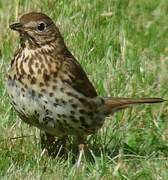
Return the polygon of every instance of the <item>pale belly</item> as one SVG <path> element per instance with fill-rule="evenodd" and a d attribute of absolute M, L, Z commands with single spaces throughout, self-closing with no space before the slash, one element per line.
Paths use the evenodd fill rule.
<path fill-rule="evenodd" d="M 59 90 L 55 90 L 53 94 L 45 93 L 41 94 L 31 89 L 23 89 L 22 85 L 20 82 L 12 80 L 8 80 L 6 85 L 8 94 L 15 109 L 18 113 L 22 120 L 26 121 L 25 122 L 56 136 L 72 135 L 81 134 L 91 134 L 96 132 L 102 125 L 104 121 L 104 116 L 102 116 L 97 112 L 95 113 L 89 106 L 88 108 L 76 99 L 72 97 L 66 95 L 66 93 Z"/>

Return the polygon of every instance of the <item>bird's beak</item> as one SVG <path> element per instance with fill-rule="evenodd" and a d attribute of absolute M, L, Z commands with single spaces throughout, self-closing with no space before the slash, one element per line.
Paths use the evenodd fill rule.
<path fill-rule="evenodd" d="M 21 30 L 23 26 L 22 25 L 21 23 L 14 23 L 8 26 L 13 30 L 18 31 L 20 31 Z"/>

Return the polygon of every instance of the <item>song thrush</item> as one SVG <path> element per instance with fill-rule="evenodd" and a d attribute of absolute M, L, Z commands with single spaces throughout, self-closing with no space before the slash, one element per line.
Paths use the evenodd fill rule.
<path fill-rule="evenodd" d="M 110 97 L 106 98 L 98 96 L 95 89 L 89 80 L 86 74 L 78 62 L 68 49 L 57 27 L 51 19 L 46 15 L 41 13 L 34 12 L 23 15 L 19 22 L 9 25 L 11 29 L 19 32 L 20 36 L 20 48 L 15 54 L 11 62 L 7 77 L 6 87 L 12 104 L 21 119 L 25 122 L 38 128 L 46 133 L 48 138 L 44 142 L 49 150 L 48 145 L 54 141 L 54 136 L 63 138 L 69 135 L 77 136 L 77 145 L 84 144 L 85 138 L 89 135 L 97 132 L 102 126 L 106 117 L 117 111 L 137 104 L 148 103 L 159 103 L 165 101 L 161 98 L 145 98 L 135 99 Z"/>

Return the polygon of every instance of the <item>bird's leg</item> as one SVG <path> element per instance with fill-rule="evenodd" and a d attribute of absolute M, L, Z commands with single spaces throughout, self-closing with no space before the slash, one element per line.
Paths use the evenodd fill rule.
<path fill-rule="evenodd" d="M 62 138 L 56 139 L 55 136 L 54 136 L 43 131 L 40 131 L 41 147 L 43 151 L 43 152 L 47 152 L 48 155 L 54 157 L 58 154 L 61 155 L 65 154 L 64 153 L 66 142 L 66 137 L 63 136 Z"/>
<path fill-rule="evenodd" d="M 86 137 L 83 137 L 79 136 L 78 138 L 77 136 L 78 150 L 78 158 L 76 164 L 77 168 L 79 168 L 81 164 L 82 159 L 85 153 L 86 146 L 85 141 L 86 141 Z"/>
<path fill-rule="evenodd" d="M 40 138 L 41 142 L 39 143 L 41 143 L 42 155 L 45 151 L 49 156 L 53 156 L 53 147 L 55 143 L 55 137 L 43 131 L 40 131 Z"/>

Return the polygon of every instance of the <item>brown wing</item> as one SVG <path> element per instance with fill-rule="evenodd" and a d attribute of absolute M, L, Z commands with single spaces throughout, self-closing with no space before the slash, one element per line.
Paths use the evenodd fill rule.
<path fill-rule="evenodd" d="M 63 63 L 63 67 L 62 67 L 68 74 L 70 78 L 70 82 L 69 84 L 77 91 L 88 97 L 90 97 L 92 98 L 97 96 L 97 93 L 91 82 L 89 80 L 86 74 L 79 63 L 77 61 L 74 57 L 70 54 L 69 58 L 66 54 L 66 56 Z"/>

